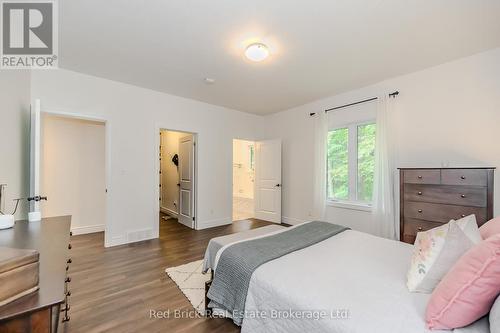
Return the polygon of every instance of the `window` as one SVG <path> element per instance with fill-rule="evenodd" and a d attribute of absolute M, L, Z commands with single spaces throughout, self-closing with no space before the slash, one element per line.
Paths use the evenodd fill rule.
<path fill-rule="evenodd" d="M 370 204 L 372 200 L 374 172 L 375 162 L 375 143 L 376 125 L 373 123 L 356 123 L 341 128 L 337 128 L 329 131 L 328 135 L 327 154 L 327 196 L 330 201 L 354 203 Z"/>

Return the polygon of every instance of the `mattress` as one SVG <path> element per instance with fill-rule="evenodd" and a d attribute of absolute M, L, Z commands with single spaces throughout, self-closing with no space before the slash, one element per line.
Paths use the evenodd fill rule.
<path fill-rule="evenodd" d="M 356 231 L 348 230 L 319 243 L 267 263 L 256 269 L 251 279 L 245 306 L 246 315 L 242 325 L 242 333 L 259 332 L 302 332 L 383 333 L 398 332 L 413 333 L 432 332 L 426 329 L 424 319 L 425 308 L 430 294 L 409 293 L 406 286 L 406 274 L 409 267 L 412 251 L 412 245 L 389 240 Z"/>

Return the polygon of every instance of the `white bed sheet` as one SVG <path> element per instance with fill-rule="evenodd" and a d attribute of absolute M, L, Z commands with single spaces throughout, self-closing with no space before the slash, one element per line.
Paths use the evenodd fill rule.
<path fill-rule="evenodd" d="M 259 332 L 298 332 L 387 333 L 394 332 L 415 333 L 432 332 L 425 328 L 424 315 L 426 305 L 430 295 L 426 294 L 410 293 L 406 286 L 406 275 L 410 262 L 412 246 L 404 243 L 389 240 L 356 231 L 348 230 L 317 244 L 267 263 L 258 268 L 252 276 L 246 301 L 246 309 L 247 315 L 243 321 L 242 333 Z M 280 314 L 285 315 L 290 309 L 295 314 L 308 314 L 310 310 L 337 314 L 336 310 L 348 310 L 348 318 L 331 319 L 329 314 L 327 319 L 281 319 L 271 318 L 273 310 L 281 310 Z M 346 316 L 343 311 L 340 316 Z M 435 333 L 444 331 L 431 331 Z"/>

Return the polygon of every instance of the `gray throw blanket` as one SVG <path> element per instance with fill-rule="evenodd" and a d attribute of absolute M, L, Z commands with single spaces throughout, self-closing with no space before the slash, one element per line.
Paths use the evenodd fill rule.
<path fill-rule="evenodd" d="M 208 293 L 208 297 L 211 301 L 209 306 L 228 311 L 236 325 L 241 326 L 244 316 L 245 304 L 251 277 L 254 271 L 260 266 L 270 261 L 320 242 L 348 229 L 345 227 L 326 222 L 314 221 L 298 226 L 277 234 L 238 243 L 230 246 L 221 253 L 216 269 L 213 281 Z"/>

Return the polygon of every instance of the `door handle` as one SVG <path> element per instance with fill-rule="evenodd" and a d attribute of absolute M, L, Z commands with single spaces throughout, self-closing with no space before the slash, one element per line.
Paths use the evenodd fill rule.
<path fill-rule="evenodd" d="M 281 184 L 276 184 L 275 187 L 281 187 Z"/>
<path fill-rule="evenodd" d="M 33 197 L 29 197 L 28 196 L 27 201 L 33 201 L 38 202 L 43 200 L 47 201 L 47 197 L 45 196 L 40 196 L 38 195 Z"/>

